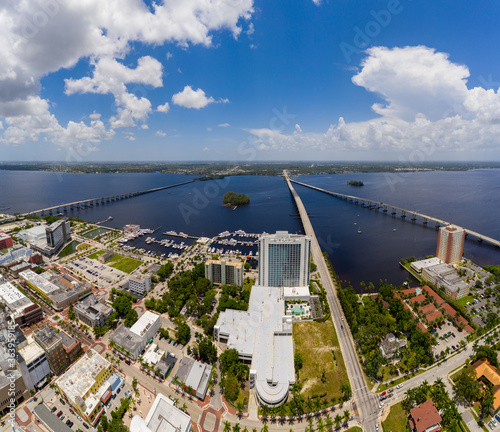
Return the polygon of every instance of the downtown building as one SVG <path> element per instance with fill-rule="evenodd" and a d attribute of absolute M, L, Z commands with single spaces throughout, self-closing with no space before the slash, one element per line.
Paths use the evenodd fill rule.
<path fill-rule="evenodd" d="M 259 237 L 259 245 L 258 285 L 264 287 L 298 287 L 309 286 L 310 266 L 311 240 L 309 237 L 302 235 L 290 234 L 286 231 L 277 231 L 276 234 L 266 234 Z"/>
<path fill-rule="evenodd" d="M 449 264 L 457 263 L 462 261 L 465 237 L 465 229 L 456 226 L 451 225 L 444 227 L 439 228 L 436 257 Z"/>
<path fill-rule="evenodd" d="M 68 403 L 76 409 L 79 415 L 94 427 L 105 410 L 105 404 L 111 395 L 112 384 L 108 380 L 114 372 L 110 363 L 94 350 L 90 349 L 87 353 L 80 358 L 70 369 L 55 382 L 61 393 Z"/>
<path fill-rule="evenodd" d="M 247 311 L 228 309 L 220 313 L 214 329 L 214 338 L 217 342 L 226 344 L 227 349 L 236 349 L 242 362 L 250 365 L 250 388 L 255 389 L 257 398 L 262 405 L 277 406 L 287 401 L 290 387 L 295 383 L 294 352 L 292 332 L 293 328 L 292 317 L 284 314 L 285 304 L 282 288 L 253 286 L 251 292 Z"/>
<path fill-rule="evenodd" d="M 209 279 L 212 284 L 221 286 L 226 285 L 235 285 L 241 287 L 243 286 L 243 262 L 234 262 L 223 260 L 209 260 L 205 262 L 205 278 Z"/>
<path fill-rule="evenodd" d="M 6 306 L 6 310 L 10 312 L 12 320 L 21 327 L 35 323 L 43 319 L 43 310 L 39 305 L 34 303 L 11 283 L 10 282 L 0 283 L 0 301 Z"/>
<path fill-rule="evenodd" d="M 128 282 L 128 291 L 141 296 L 146 295 L 143 293 L 149 293 L 151 286 L 151 276 L 148 274 L 144 274 L 138 273 L 129 277 Z"/>
<path fill-rule="evenodd" d="M 129 328 L 125 327 L 123 324 L 115 330 L 109 339 L 114 342 L 116 349 L 125 355 L 130 357 L 135 360 L 140 357 L 141 353 L 148 343 L 152 342 L 155 334 L 161 326 L 161 321 L 160 316 L 147 310 L 144 314 L 139 317 L 138 321 Z"/>
<path fill-rule="evenodd" d="M 46 325 L 34 330 L 33 335 L 34 339 L 45 352 L 49 363 L 51 372 L 56 375 L 61 374 L 70 364 L 68 355 L 64 347 L 62 337 L 58 334 L 54 328 L 53 328 Z"/>

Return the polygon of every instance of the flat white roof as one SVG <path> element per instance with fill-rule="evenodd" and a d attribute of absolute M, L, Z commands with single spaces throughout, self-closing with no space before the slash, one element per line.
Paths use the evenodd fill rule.
<path fill-rule="evenodd" d="M 420 272 L 422 269 L 439 264 L 442 264 L 443 262 L 440 258 L 435 257 L 431 258 L 417 261 L 411 263 L 411 267 Z"/>
<path fill-rule="evenodd" d="M 295 383 L 295 376 L 291 317 L 285 316 L 284 301 L 281 288 L 253 286 L 250 297 L 248 311 L 244 312 L 231 310 L 226 310 L 220 314 L 217 324 L 220 333 L 229 335 L 227 347 L 237 349 L 239 353 L 252 356 L 251 370 L 256 373 L 256 389 L 263 400 L 270 404 L 280 403 L 288 392 L 289 384 Z"/>
<path fill-rule="evenodd" d="M 131 332 L 141 337 L 145 334 L 148 329 L 158 320 L 160 320 L 160 316 L 153 313 L 149 311 L 146 311 L 130 329 Z"/>
<path fill-rule="evenodd" d="M 0 283 L 0 296 L 4 303 L 5 302 L 8 307 L 12 309 L 17 309 L 21 305 L 23 309 L 33 303 L 19 290 L 10 282 Z"/>
<path fill-rule="evenodd" d="M 294 297 L 303 297 L 310 296 L 310 291 L 308 286 L 303 286 L 305 287 L 282 287 L 283 295 L 285 298 Z"/>
<path fill-rule="evenodd" d="M 162 393 L 159 393 L 156 397 L 150 410 L 145 420 L 143 420 L 140 416 L 136 415 L 133 417 L 130 428 L 131 432 L 188 432 L 191 427 L 191 417 L 174 406 L 172 401 Z"/>
<path fill-rule="evenodd" d="M 42 291 L 46 295 L 47 295 L 61 289 L 54 284 L 37 274 L 31 270 L 27 270 L 18 274 L 28 282 L 32 284 Z"/>
<path fill-rule="evenodd" d="M 143 356 L 143 361 L 146 362 L 150 364 L 156 365 L 161 359 L 165 353 L 166 352 L 159 349 L 158 350 L 158 345 L 152 343 Z"/>
<path fill-rule="evenodd" d="M 110 363 L 94 350 L 92 349 L 85 354 L 65 373 L 56 381 L 56 383 L 72 401 L 76 401 L 77 396 L 83 398 L 95 382 L 95 378 L 101 370 L 110 366 Z"/>
<path fill-rule="evenodd" d="M 23 358 L 27 364 L 31 363 L 32 361 L 45 354 L 44 350 L 34 341 L 32 335 L 27 337 L 28 344 L 22 348 L 18 350 L 19 353 Z"/>

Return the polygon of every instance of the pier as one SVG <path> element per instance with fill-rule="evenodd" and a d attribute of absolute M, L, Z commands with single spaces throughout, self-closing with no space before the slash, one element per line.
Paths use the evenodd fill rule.
<path fill-rule="evenodd" d="M 44 215 L 46 211 L 50 216 L 54 210 L 58 215 L 62 215 L 61 211 L 65 213 L 69 210 L 72 211 L 81 209 L 92 208 L 112 202 L 130 198 L 171 188 L 187 184 L 194 182 L 194 180 L 190 180 L 182 183 L 144 190 L 121 194 L 96 198 L 88 199 L 67 203 L 23 213 L 22 216 L 26 217 L 26 216 L 39 214 Z"/>
<path fill-rule="evenodd" d="M 423 224 L 426 225 L 430 222 L 434 222 L 436 227 L 452 225 L 452 222 L 450 222 L 414 211 L 390 204 L 359 197 L 343 194 L 327 190 L 300 182 L 295 180 L 289 179 L 290 182 L 324 193 L 371 210 L 379 211 L 381 208 L 383 213 L 390 213 L 394 218 L 399 214 L 402 219 L 409 218 L 413 224 L 420 218 Z M 467 236 L 471 236 L 477 239 L 478 242 L 488 243 L 500 249 L 500 241 L 484 235 L 464 227 Z"/>

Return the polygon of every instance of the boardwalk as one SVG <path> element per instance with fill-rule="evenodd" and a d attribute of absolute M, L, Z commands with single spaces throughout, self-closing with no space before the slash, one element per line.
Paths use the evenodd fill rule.
<path fill-rule="evenodd" d="M 341 199 L 349 201 L 367 208 L 376 210 L 383 209 L 383 212 L 387 212 L 391 210 L 392 215 L 396 215 L 398 211 L 403 219 L 411 215 L 411 220 L 415 221 L 420 217 L 425 225 L 430 221 L 435 223 L 436 227 L 452 225 L 452 223 L 441 219 L 430 216 L 411 210 L 390 204 L 359 197 L 339 193 L 330 191 L 294 180 L 290 179 L 291 182 L 316 190 Z M 476 237 L 478 241 L 488 243 L 496 247 L 500 247 L 500 241 L 484 235 L 470 229 L 464 228 L 466 235 Z"/>

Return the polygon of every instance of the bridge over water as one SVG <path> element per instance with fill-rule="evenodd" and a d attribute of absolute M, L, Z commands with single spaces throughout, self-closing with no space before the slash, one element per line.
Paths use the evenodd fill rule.
<path fill-rule="evenodd" d="M 138 196 L 187 184 L 194 182 L 196 180 L 189 180 L 181 183 L 155 188 L 139 191 L 114 195 L 96 198 L 81 200 L 36 210 L 21 214 L 24 216 L 33 215 L 39 213 L 43 216 L 46 212 L 50 214 L 54 211 L 60 213 L 61 211 L 66 212 L 72 210 L 90 208 L 108 203 Z"/>
<path fill-rule="evenodd" d="M 391 213 L 394 217 L 399 214 L 401 218 L 411 217 L 411 221 L 415 222 L 418 218 L 422 219 L 422 222 L 425 226 L 430 221 L 435 223 L 436 228 L 450 225 L 453 223 L 441 219 L 430 216 L 411 210 L 383 202 L 358 197 L 330 191 L 294 180 L 290 179 L 291 182 L 304 186 L 353 203 L 369 209 L 377 211 L 381 209 L 385 213 Z M 484 235 L 470 229 L 464 228 L 467 236 L 473 236 L 480 242 L 488 243 L 500 249 L 500 241 Z"/>

